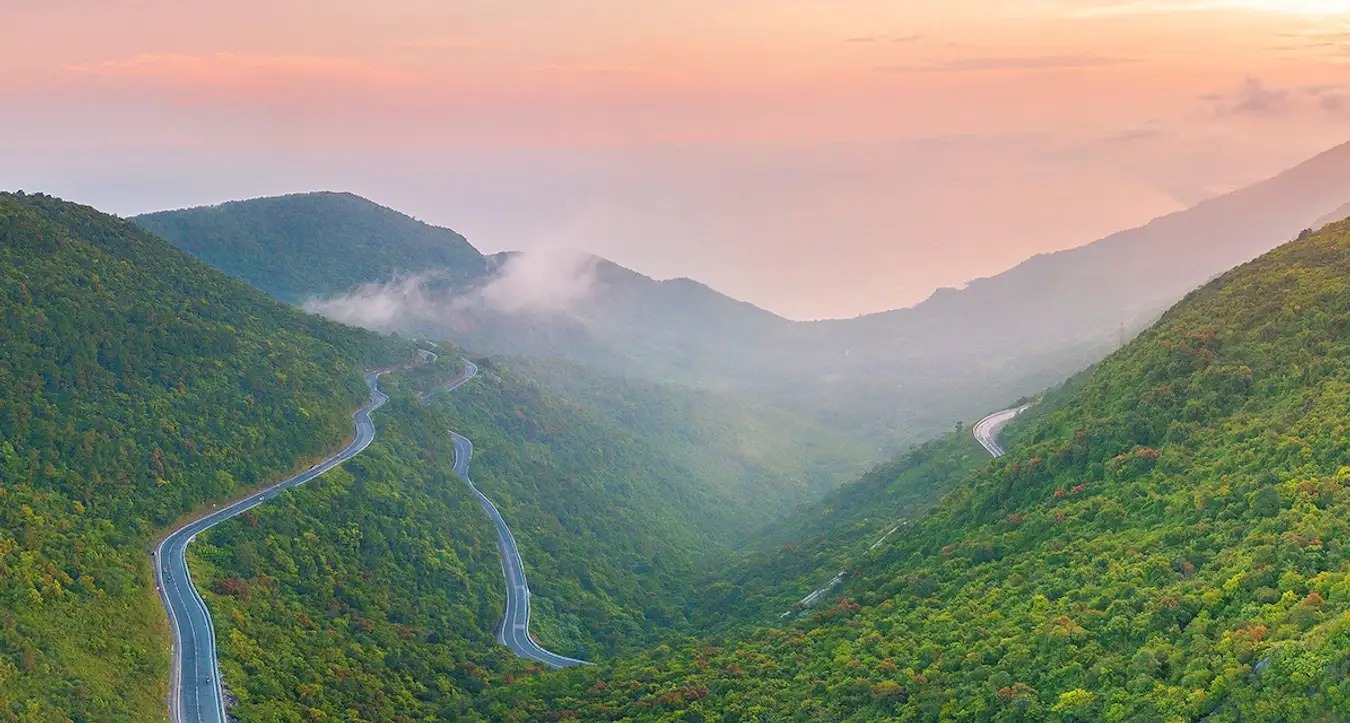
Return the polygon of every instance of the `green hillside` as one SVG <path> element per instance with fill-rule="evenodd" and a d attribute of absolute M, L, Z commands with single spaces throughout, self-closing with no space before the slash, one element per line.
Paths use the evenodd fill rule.
<path fill-rule="evenodd" d="M 547 391 L 507 363 L 485 360 L 478 380 L 423 407 L 412 395 L 458 372 L 457 352 L 443 348 L 441 361 L 386 376 L 382 384 L 394 399 L 379 415 L 380 434 L 369 451 L 339 470 L 205 534 L 192 550 L 194 572 L 213 608 L 227 685 L 245 718 L 318 715 L 384 718 L 394 711 L 426 717 L 473 715 L 475 696 L 531 669 L 490 642 L 501 601 L 499 561 L 487 519 L 450 469 L 449 427 L 477 442 L 474 477 L 512 523 L 534 587 L 534 629 L 545 643 L 561 652 L 602 658 L 633 650 L 670 631 L 688 631 L 691 602 L 711 570 L 775 510 L 846 473 L 836 458 L 817 454 L 816 430 L 792 421 L 745 420 L 756 408 L 690 398 L 689 392 L 580 373 L 559 393 Z M 361 369 L 412 358 L 412 346 L 300 313 L 221 275 L 133 225 L 47 196 L 0 196 L 0 264 L 8 322 L 0 331 L 0 479 L 0 515 L 0 719 L 161 719 L 170 645 L 145 554 L 155 536 L 189 511 L 304 466 L 351 435 L 350 412 L 365 398 Z"/>
<path fill-rule="evenodd" d="M 512 358 L 509 366 L 556 397 L 594 417 L 659 442 L 663 452 L 689 470 L 692 479 L 705 483 L 742 516 L 740 538 L 747 539 L 804 503 L 812 502 L 864 471 L 866 463 L 878 456 L 877 450 L 833 428 L 750 395 L 691 389 L 680 384 L 650 382 L 640 377 L 616 376 L 560 360 Z"/>
<path fill-rule="evenodd" d="M 34 720 L 114 720 L 162 718 L 170 657 L 167 629 L 150 574 L 148 552 L 151 541 L 165 526 L 205 501 L 227 498 L 333 449 L 351 434 L 351 411 L 366 397 L 362 367 L 407 357 L 411 348 L 295 311 L 209 268 L 130 223 L 42 195 L 0 194 L 0 406 L 0 718 Z"/>
<path fill-rule="evenodd" d="M 491 692 L 480 708 L 506 719 L 529 720 L 574 716 L 585 719 L 1238 721 L 1255 720 L 1336 721 L 1350 719 L 1350 559 L 1344 546 L 1350 529 L 1350 223 L 1302 237 L 1192 293 L 1135 342 L 1049 396 L 1037 412 L 1010 429 L 1011 453 L 971 474 L 930 514 L 889 539 L 826 608 L 799 622 L 711 639 L 673 641 L 647 654 L 605 665 L 525 680 Z"/>
<path fill-rule="evenodd" d="M 226 203 L 214 206 L 136 216 L 135 222 L 169 240 L 196 257 L 234 277 L 243 279 L 292 304 L 309 296 L 342 293 L 357 284 L 369 281 L 387 281 L 401 274 L 441 271 L 448 280 L 461 281 L 481 276 L 486 265 L 482 256 L 460 235 L 448 229 L 431 226 L 349 193 L 310 193 Z"/>
<path fill-rule="evenodd" d="M 438 396 L 432 405 L 445 414 L 445 425 L 473 440 L 475 448 L 472 478 L 508 520 L 524 558 L 531 583 L 533 628 L 546 647 L 573 657 L 609 656 L 641 645 L 659 632 L 687 628 L 686 612 L 696 573 L 718 563 L 747 532 L 744 519 L 754 500 L 735 496 L 717 486 L 718 478 L 699 475 L 656 430 L 626 427 L 605 419 L 538 386 L 507 365 L 487 361 L 478 378 L 451 394 Z"/>
<path fill-rule="evenodd" d="M 705 581 L 706 592 L 695 600 L 694 614 L 700 628 L 716 629 L 748 620 L 769 620 L 786 615 L 801 615 L 838 597 L 835 590 L 805 606 L 799 601 L 844 571 L 846 577 L 856 576 L 861 564 L 881 553 L 884 541 L 902 532 L 955 486 L 963 483 L 971 471 L 987 462 L 990 457 L 964 428 L 914 448 L 827 493 L 819 502 L 802 506 L 766 528 Z"/>
<path fill-rule="evenodd" d="M 482 359 L 477 379 L 422 406 L 413 394 L 453 375 L 459 368 L 455 353 L 443 349 L 441 361 L 384 378 L 391 401 L 380 413 L 380 434 L 367 452 L 338 471 L 205 534 L 193 551 L 194 578 L 209 591 L 228 688 L 240 699 L 235 712 L 247 719 L 286 719 L 323 714 L 380 721 L 398 713 L 412 719 L 494 717 L 476 708 L 482 694 L 539 669 L 491 643 L 501 604 L 501 572 L 486 517 L 451 470 L 452 448 L 446 428 L 462 432 L 476 443 L 471 476 L 508 519 L 526 565 L 531 588 L 532 633 L 557 652 L 599 660 L 634 651 L 672 632 L 689 633 L 689 608 L 707 576 L 748 532 L 742 522 L 753 511 L 754 499 L 730 496 L 710 479 L 692 471 L 651 426 L 624 426 L 537 387 L 509 365 Z"/>
<path fill-rule="evenodd" d="M 379 434 L 370 448 L 346 465 L 210 531 L 190 549 L 192 573 L 214 615 L 225 685 L 237 702 L 230 713 L 240 720 L 446 720 L 472 713 L 472 696 L 528 668 L 493 640 L 504 599 L 500 557 L 491 523 L 452 471 L 453 451 L 441 417 L 424 409 L 390 374 L 383 385 L 394 398 L 378 415 Z"/>

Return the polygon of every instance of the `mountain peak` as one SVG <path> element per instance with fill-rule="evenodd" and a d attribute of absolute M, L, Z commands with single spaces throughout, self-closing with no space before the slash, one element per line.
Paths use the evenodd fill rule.
<path fill-rule="evenodd" d="M 243 278 L 282 299 L 295 302 L 311 295 L 335 295 L 363 282 L 388 280 L 403 274 L 435 270 L 451 280 L 476 278 L 484 272 L 486 260 L 464 237 L 449 229 L 433 226 L 349 192 L 317 191 L 243 200 L 211 206 L 153 213 L 135 217 L 133 221 L 164 237 L 186 251 L 236 277 Z"/>

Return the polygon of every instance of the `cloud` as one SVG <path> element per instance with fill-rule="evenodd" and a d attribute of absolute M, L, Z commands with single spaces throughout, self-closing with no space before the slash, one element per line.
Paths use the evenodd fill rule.
<path fill-rule="evenodd" d="M 1142 127 L 1126 129 L 1104 136 L 1101 140 L 1108 143 L 1131 143 L 1157 139 L 1163 135 L 1163 131 L 1159 128 L 1155 126 L 1145 126 Z"/>
<path fill-rule="evenodd" d="M 875 34 L 849 37 L 843 41 L 847 43 L 879 43 L 902 44 L 916 42 L 927 38 L 923 33 L 915 33 L 913 34 Z"/>
<path fill-rule="evenodd" d="M 1098 0 L 1091 2 L 1076 1 L 1068 14 L 1073 17 L 1095 17 L 1125 15 L 1157 15 L 1195 12 L 1238 11 L 1310 17 L 1320 17 L 1350 14 L 1350 0 Z"/>
<path fill-rule="evenodd" d="M 416 78 L 398 70 L 356 58 L 321 56 L 283 55 L 240 55 L 229 52 L 203 55 L 175 54 L 142 54 L 126 59 L 69 65 L 64 68 L 70 72 L 87 76 L 120 80 L 148 82 L 176 87 L 228 87 L 271 86 L 317 81 L 330 84 L 354 84 L 370 86 L 410 85 L 416 83 Z"/>
<path fill-rule="evenodd" d="M 449 288 L 439 284 L 441 274 L 433 272 L 396 278 L 387 282 L 362 284 L 339 296 L 308 299 L 301 305 L 307 310 L 341 322 L 379 331 L 394 331 L 433 328 L 443 330 L 462 328 L 483 315 L 546 315 L 566 312 L 592 295 L 597 285 L 597 257 L 561 248 L 543 248 L 501 256 L 500 264 L 483 283 L 469 290 Z"/>
<path fill-rule="evenodd" d="M 1034 56 L 1003 56 L 960 58 L 923 65 L 901 65 L 881 66 L 876 69 L 883 72 L 912 73 L 943 73 L 1040 70 L 1077 69 L 1111 66 L 1134 62 L 1139 59 L 1081 54 L 1062 54 Z"/>
<path fill-rule="evenodd" d="M 347 324 L 385 332 L 413 327 L 435 318 L 438 305 L 429 290 L 428 284 L 439 274 L 425 273 L 392 280 L 385 283 L 368 283 L 360 285 L 339 296 L 327 298 L 310 298 L 301 305 L 306 310 Z"/>
<path fill-rule="evenodd" d="M 1298 86 L 1272 86 L 1253 76 L 1248 76 L 1238 89 L 1232 91 L 1209 93 L 1199 96 L 1200 101 L 1210 104 L 1214 116 L 1223 117 L 1247 116 L 1262 118 L 1282 117 L 1311 109 L 1338 115 L 1350 108 L 1350 97 L 1345 86 L 1329 84 Z"/>
<path fill-rule="evenodd" d="M 1249 76 L 1243 83 L 1242 88 L 1225 101 L 1221 101 L 1216 111 L 1221 115 L 1240 115 L 1244 114 L 1265 115 L 1273 115 L 1287 113 L 1292 107 L 1291 97 L 1293 93 L 1287 88 L 1269 87 L 1256 77 Z"/>
<path fill-rule="evenodd" d="M 595 288 L 598 257 L 559 247 L 544 247 L 530 251 L 512 254 L 478 293 L 479 298 L 489 306 L 504 313 L 549 313 L 563 311 L 589 296 Z"/>

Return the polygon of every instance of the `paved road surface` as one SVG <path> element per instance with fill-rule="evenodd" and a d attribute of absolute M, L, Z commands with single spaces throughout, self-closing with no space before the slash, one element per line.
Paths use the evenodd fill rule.
<path fill-rule="evenodd" d="M 473 484 L 469 475 L 473 446 L 469 439 L 450 430 L 455 454 L 453 470 L 467 485 L 477 497 L 496 527 L 506 587 L 506 604 L 503 619 L 498 628 L 497 639 L 519 657 L 534 660 L 556 668 L 590 663 L 558 655 L 545 649 L 529 636 L 530 595 L 521 558 L 514 538 L 503 518 L 490 499 Z M 465 375 L 451 384 L 436 391 L 445 391 L 455 388 L 477 374 L 478 368 L 465 358 Z M 432 394 L 422 395 L 424 401 Z"/>
<path fill-rule="evenodd" d="M 975 424 L 972 429 L 975 438 L 993 458 L 1001 457 L 1005 452 L 996 439 L 1002 428 L 1018 414 L 1025 410 L 1030 405 L 1023 405 L 1018 407 L 1007 409 L 990 414 Z"/>
<path fill-rule="evenodd" d="M 372 372 L 365 377 L 371 394 L 370 400 L 354 414 L 355 438 L 342 451 L 298 475 L 253 494 L 235 503 L 187 523 L 173 531 L 157 546 L 152 556 L 157 586 L 170 620 L 174 643 L 169 702 L 171 720 L 175 723 L 225 723 L 226 717 L 213 628 L 209 612 L 191 580 L 187 567 L 185 553 L 188 544 L 200 533 L 272 498 L 281 491 L 301 485 L 354 457 L 368 447 L 375 437 L 375 428 L 370 415 L 389 400 L 378 388 L 378 377 L 384 372 Z M 454 389 L 477 374 L 476 367 L 465 359 L 465 372 L 441 389 Z"/>
<path fill-rule="evenodd" d="M 369 415 L 389 400 L 378 388 L 379 371 L 365 375 L 371 394 L 370 400 L 354 414 L 356 436 L 346 448 L 305 472 L 255 493 L 228 506 L 191 521 L 174 530 L 161 541 L 152 554 L 156 583 L 170 620 L 174 642 L 169 701 L 171 720 L 177 723 L 196 723 L 202 721 L 221 723 L 227 722 L 218 666 L 214 633 L 208 609 L 192 583 L 186 563 L 185 550 L 195 536 L 272 498 L 281 491 L 303 484 L 362 452 L 374 440 L 375 428 Z"/>
<path fill-rule="evenodd" d="M 302 473 L 189 522 L 170 532 L 151 553 L 157 588 L 170 620 L 174 643 L 169 704 L 171 721 L 175 723 L 227 723 L 213 627 L 208 609 L 193 584 L 186 563 L 186 547 L 200 533 L 275 497 L 279 492 L 305 483 L 363 452 L 375 438 L 375 427 L 370 415 L 389 400 L 378 388 L 379 371 L 365 375 L 371 399 L 353 415 L 356 434 L 345 449 Z M 547 652 L 529 637 L 529 594 L 522 563 L 513 537 L 494 505 L 471 483 L 467 471 L 473 448 L 470 440 L 452 432 L 456 455 L 454 468 L 478 497 L 497 528 L 507 586 L 507 606 L 497 638 L 517 654 L 558 668 L 585 662 Z M 436 391 L 451 391 L 476 376 L 479 368 L 465 358 L 465 372 Z M 423 360 L 434 360 L 434 353 L 426 352 Z M 420 395 L 424 401 L 431 393 Z"/>
<path fill-rule="evenodd" d="M 470 439 L 451 431 L 455 454 L 454 470 L 466 483 L 477 497 L 496 527 L 506 586 L 506 603 L 504 616 L 497 633 L 497 640 L 508 647 L 519 657 L 534 660 L 556 668 L 585 664 L 589 662 L 558 655 L 545 649 L 532 639 L 529 633 L 530 611 L 530 595 L 521 558 L 514 538 L 507 525 L 491 500 L 472 483 L 468 473 L 473 448 Z"/>

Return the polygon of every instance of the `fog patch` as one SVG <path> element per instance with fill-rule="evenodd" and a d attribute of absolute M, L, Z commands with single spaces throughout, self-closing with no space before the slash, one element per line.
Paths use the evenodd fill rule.
<path fill-rule="evenodd" d="M 339 296 L 324 298 L 311 297 L 301 304 L 305 310 L 343 323 L 379 331 L 394 331 L 416 320 L 424 320 L 433 315 L 436 304 L 428 290 L 428 282 L 437 277 L 439 273 L 423 273 L 395 279 L 388 282 L 362 284 Z"/>
<path fill-rule="evenodd" d="M 480 300 L 492 309 L 504 313 L 544 313 L 564 311 L 593 294 L 596 284 L 598 257 L 564 248 L 545 248 L 511 254 L 477 293 Z"/>
<path fill-rule="evenodd" d="M 339 322 L 385 332 L 431 327 L 446 329 L 464 328 L 485 315 L 542 315 L 564 313 L 594 294 L 597 284 L 598 257 L 564 248 L 543 248 L 499 256 L 500 262 L 484 279 L 469 287 L 453 287 L 440 283 L 442 272 L 427 272 L 399 277 L 386 282 L 372 282 L 359 285 L 341 295 L 325 298 L 313 297 L 301 303 L 304 309 Z"/>

